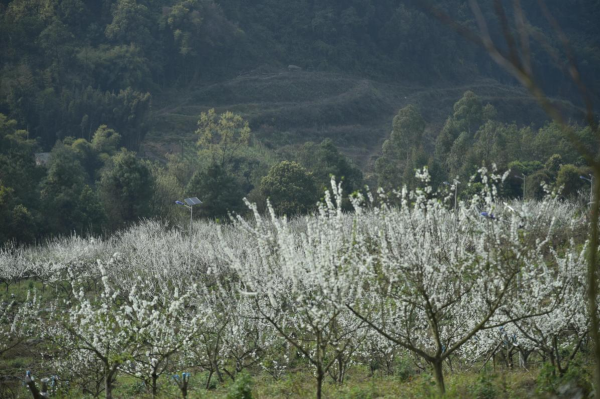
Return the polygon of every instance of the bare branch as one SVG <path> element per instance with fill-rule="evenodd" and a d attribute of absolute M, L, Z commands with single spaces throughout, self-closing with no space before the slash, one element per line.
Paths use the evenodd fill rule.
<path fill-rule="evenodd" d="M 350 311 L 387 339 L 415 353 L 423 358 L 429 362 L 433 362 L 434 358 L 422 350 L 414 346 L 397 339 L 389 334 L 366 318 L 359 313 L 352 307 L 350 305 L 346 305 Z"/>

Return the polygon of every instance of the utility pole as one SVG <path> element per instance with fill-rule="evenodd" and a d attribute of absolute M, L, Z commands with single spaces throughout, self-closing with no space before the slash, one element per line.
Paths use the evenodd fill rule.
<path fill-rule="evenodd" d="M 590 183 L 590 200 L 589 205 L 591 205 L 593 201 L 593 182 L 594 176 L 590 174 L 590 177 L 588 178 L 584 176 L 580 176 L 580 179 L 587 181 Z"/>
<path fill-rule="evenodd" d="M 202 203 L 203 202 L 196 197 L 190 197 L 192 198 L 188 198 L 184 199 L 184 202 L 178 201 L 180 200 L 175 201 L 176 204 L 188 208 L 190 211 L 189 236 L 190 234 L 190 247 L 189 251 L 191 256 L 192 249 L 193 231 L 193 207 Z"/>

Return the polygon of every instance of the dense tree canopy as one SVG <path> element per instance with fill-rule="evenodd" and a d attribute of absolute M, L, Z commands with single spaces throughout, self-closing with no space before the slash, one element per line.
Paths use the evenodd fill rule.
<path fill-rule="evenodd" d="M 203 203 L 197 209 L 196 216 L 203 217 L 227 219 L 229 212 L 242 212 L 245 207 L 242 200 L 244 193 L 234 176 L 228 173 L 223 167 L 218 164 L 211 164 L 206 171 L 197 173 L 194 175 L 186 188 L 186 195 L 194 197 L 202 198 Z"/>
<path fill-rule="evenodd" d="M 286 394 L 293 382 L 280 379 L 291 371 L 310 370 L 320 399 L 327 377 L 340 389 L 350 366 L 401 378 L 418 376 L 428 390 L 427 365 L 442 396 L 448 371 L 470 370 L 501 359 L 512 372 L 516 352 L 526 370 L 529 355 L 551 363 L 540 370 L 541 394 L 590 397 L 585 375 L 593 346 L 600 363 L 597 330 L 596 254 L 598 209 L 587 202 L 592 186 L 591 165 L 600 165 L 600 146 L 593 106 L 589 109 L 588 127 L 580 126 L 577 88 L 563 73 L 568 58 L 574 57 L 593 101 L 600 91 L 600 0 L 544 0 L 573 47 L 566 50 L 560 32 L 535 2 L 521 2 L 525 15 L 501 14 L 502 1 L 478 1 L 492 39 L 514 35 L 525 51 L 508 53 L 507 60 L 526 70 L 528 89 L 535 80 L 556 105 L 570 109 L 568 122 L 545 122 L 525 108 L 514 119 L 506 104 L 532 103 L 483 51 L 440 23 L 418 0 L 0 0 L 0 282 L 7 292 L 0 295 L 0 372 L 23 368 L 53 376 L 55 396 L 80 395 L 117 397 L 172 395 L 169 387 L 187 397 L 190 372 L 208 388 L 230 378 L 239 389 L 228 397 L 252 396 L 242 370 L 266 370 Z M 470 27 L 477 23 L 467 0 L 431 0 L 459 26 Z M 516 394 L 502 376 L 502 393 L 490 392 L 483 373 L 476 386 L 448 393 L 481 397 Z M 20 395 L 19 378 L 0 374 L 0 394 Z M 585 160 L 564 133 L 569 129 L 589 152 Z M 203 203 L 193 208 L 194 222 L 180 200 L 198 196 Z M 347 390 L 341 397 L 377 397 L 374 382 L 371 392 Z M 24 381 L 36 398 L 35 382 L 28 371 Z M 587 387 L 570 395 L 572 383 Z M 581 304 L 588 295 L 589 312 Z M 334 120 L 339 130 L 326 128 Z"/>
<path fill-rule="evenodd" d="M 177 223 L 178 213 L 171 208 L 172 201 L 183 196 L 187 186 L 212 199 L 204 206 L 202 216 L 221 217 L 239 209 L 240 199 L 246 195 L 264 205 L 265 193 L 260 184 L 271 168 L 284 160 L 298 161 L 314 179 L 317 194 L 309 194 L 311 205 L 332 175 L 342 180 L 346 194 L 362 189 L 364 181 L 390 189 L 416 185 L 414 170 L 428 165 L 434 186 L 456 178 L 465 183 L 480 166 L 495 163 L 500 170 L 513 170 L 502 190 L 504 196 L 538 198 L 545 194 L 540 184 L 545 181 L 552 189 L 564 186 L 561 196 L 569 196 L 588 188 L 583 180 L 572 180 L 584 164 L 554 123 L 537 128 L 501 121 L 493 107 L 469 90 L 458 100 L 442 129 L 432 127 L 423 103 L 403 106 L 391 122 L 392 132 L 383 145 L 381 154 L 368 154 L 373 159 L 362 172 L 347 157 L 354 149 L 341 151 L 330 141 L 274 149 L 251 134 L 253 105 L 238 104 L 247 119 L 215 102 L 193 115 L 177 115 L 182 118 L 198 118 L 196 143 L 158 163 L 142 161 L 130 153 L 125 164 L 121 147 L 136 152 L 161 110 L 153 109 L 153 98 L 160 98 L 165 90 L 184 90 L 235 77 L 263 65 L 279 69 L 293 63 L 308 71 L 326 71 L 367 77 L 379 82 L 409 81 L 424 85 L 463 84 L 473 77 L 490 77 L 502 83 L 513 83 L 482 52 L 446 30 L 414 2 L 384 0 L 352 1 L 206 0 L 4 0 L 0 4 L 0 186 L 2 190 L 0 243 L 13 239 L 30 242 L 45 236 L 87 231 L 99 233 L 136 221 L 139 217 L 156 216 Z M 572 5 L 553 0 L 547 5 L 571 40 L 583 76 L 593 94 L 599 86 L 598 24 L 593 23 L 600 12 L 596 0 L 579 0 Z M 552 94 L 569 99 L 574 89 L 566 81 L 551 54 L 565 58 L 549 24 L 532 4 L 526 3 L 523 10 L 537 41 L 532 42 L 532 65 L 543 87 Z M 466 0 L 432 2 L 463 24 L 474 23 Z M 575 129 L 592 150 L 599 147 L 590 129 Z M 481 2 L 484 15 L 493 15 L 493 2 Z M 499 35 L 500 25 L 490 25 L 491 36 Z M 290 213 L 304 212 L 309 208 L 303 205 Z M 344 210 L 351 209 L 346 198 Z"/>
<path fill-rule="evenodd" d="M 113 158 L 112 163 L 104 172 L 99 183 L 99 190 L 109 218 L 110 223 L 114 226 L 119 226 L 137 221 L 141 218 L 150 217 L 150 213 L 154 182 L 148 168 L 129 151 L 123 150 Z"/>
<path fill-rule="evenodd" d="M 286 215 L 289 217 L 305 213 L 314 208 L 318 198 L 316 182 L 312 174 L 295 162 L 284 161 L 272 167 L 267 175 L 261 180 L 261 190 L 266 198 L 269 199 L 276 213 L 280 215 Z"/>
<path fill-rule="evenodd" d="M 412 176 L 415 169 L 424 166 L 416 163 L 415 154 L 423 151 L 421 147 L 421 138 L 426 125 L 418 109 L 414 105 L 409 105 L 398 112 L 393 121 L 393 129 L 388 140 L 385 141 L 382 148 L 383 155 L 377 160 L 376 169 L 379 176 L 379 185 L 394 188 L 400 187 L 402 181 L 405 174 Z"/>
<path fill-rule="evenodd" d="M 468 91 L 454 105 L 452 115 L 448 118 L 437 136 L 434 149 L 430 155 L 423 148 L 419 138 L 425 126 L 425 122 L 414 106 L 403 108 L 394 119 L 392 133 L 382 146 L 382 155 L 375 161 L 379 185 L 385 188 L 397 189 L 404 185 L 414 187 L 417 183 L 414 178 L 416 169 L 428 165 L 435 186 L 454 179 L 465 184 L 460 185 L 459 191 L 468 190 L 467 184 L 481 166 L 494 167 L 501 171 L 511 170 L 501 190 L 505 197 L 525 197 L 539 200 L 550 191 L 560 192 L 563 197 L 573 197 L 586 187 L 579 175 L 586 174 L 585 162 L 566 138 L 557 124 L 549 123 L 536 130 L 528 126 L 522 127 L 497 121 L 495 108 L 489 104 L 485 105 L 475 93 Z M 592 149 L 592 145 L 598 141 L 589 134 L 589 128 L 574 127 L 576 135 L 597 154 L 599 146 Z"/>
<path fill-rule="evenodd" d="M 14 0 L 0 2 L 0 110 L 29 131 L 31 136 L 41 138 L 44 149 L 49 150 L 57 139 L 69 136 L 88 138 L 102 123 L 120 132 L 127 147 L 136 149 L 147 130 L 151 93 L 173 85 L 188 85 L 222 76 L 230 76 L 266 63 L 276 65 L 296 64 L 306 69 L 350 72 L 388 79 L 406 78 L 433 83 L 443 79 L 459 82 L 476 74 L 508 81 L 479 50 L 452 34 L 411 1 L 372 0 L 366 1 L 295 1 L 261 0 L 250 3 L 240 0 L 111 0 L 101 1 Z M 599 34 L 597 24 L 580 22 L 593 21 L 600 9 L 594 0 L 579 0 L 575 8 L 554 0 L 548 5 L 573 41 L 575 53 L 582 59 L 581 70 L 593 89 L 598 87 L 599 51 L 594 39 Z M 534 68 L 552 93 L 569 95 L 573 89 L 561 77 L 560 69 L 546 52 L 535 44 L 532 52 Z M 524 5 L 528 20 L 544 45 L 557 50 L 557 40 L 534 5 L 528 3 Z M 465 0 L 434 2 L 462 23 L 470 24 L 472 18 Z M 467 101 L 459 107 L 457 117 L 473 125 L 477 111 Z M 483 2 L 484 13 L 494 12 L 490 2 Z M 497 34 L 499 28 L 493 25 L 491 34 Z"/>

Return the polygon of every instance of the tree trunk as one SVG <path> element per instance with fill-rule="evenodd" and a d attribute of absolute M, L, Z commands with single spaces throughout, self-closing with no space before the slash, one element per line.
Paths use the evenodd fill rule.
<path fill-rule="evenodd" d="M 447 360 L 448 365 L 450 369 L 451 374 L 455 373 L 454 372 L 453 366 L 450 355 L 446 360 Z"/>
<path fill-rule="evenodd" d="M 152 374 L 152 395 L 154 399 L 157 395 L 157 382 L 158 376 L 154 371 Z"/>
<path fill-rule="evenodd" d="M 105 382 L 104 380 L 105 386 L 105 399 L 113 399 L 112 392 L 113 376 L 113 372 L 111 371 L 112 372 L 107 372 L 105 376 Z"/>
<path fill-rule="evenodd" d="M 595 361 L 594 384 L 597 391 L 600 386 L 600 331 L 599 333 L 600 324 L 597 313 L 598 307 L 597 301 L 598 289 L 598 254 L 599 236 L 600 234 L 598 225 L 600 216 L 600 166 L 596 165 L 594 170 L 593 191 L 593 199 L 591 207 L 590 245 L 588 249 L 588 268 L 587 272 L 588 294 L 588 312 L 590 317 L 591 329 L 591 336 L 593 344 L 593 357 Z"/>
<path fill-rule="evenodd" d="M 510 348 L 507 352 L 507 366 L 509 370 L 513 370 L 514 366 L 513 361 L 513 348 Z"/>
<path fill-rule="evenodd" d="M 386 356 L 383 358 L 385 359 L 387 376 L 393 376 L 395 371 L 394 368 L 393 359 L 391 359 Z"/>
<path fill-rule="evenodd" d="M 443 363 L 441 360 L 437 360 L 432 363 L 432 365 L 434 369 L 434 374 L 438 390 L 441 396 L 445 396 L 445 386 L 443 372 Z"/>
<path fill-rule="evenodd" d="M 185 380 L 180 387 L 181 392 L 182 396 L 183 399 L 185 399 L 187 398 L 188 390 L 188 382 L 189 381 Z"/>
<path fill-rule="evenodd" d="M 552 367 L 552 376 L 555 377 L 556 375 L 556 361 L 553 353 L 551 353 L 550 352 L 549 357 Z"/>
<path fill-rule="evenodd" d="M 531 352 L 530 351 L 520 350 L 521 358 L 521 367 L 527 369 L 528 367 L 528 359 Z"/>
<path fill-rule="evenodd" d="M 27 382 L 26 383 L 30 390 L 34 399 L 43 399 L 34 381 L 28 377 L 26 379 Z"/>
<path fill-rule="evenodd" d="M 344 381 L 345 371 L 345 366 L 343 358 L 342 360 L 342 356 L 341 353 L 338 357 L 337 361 L 338 365 L 338 377 L 336 382 L 341 385 Z"/>
<path fill-rule="evenodd" d="M 322 388 L 324 376 L 324 374 L 321 368 L 322 367 L 318 367 L 317 372 L 317 391 L 316 398 L 318 399 L 322 399 Z"/>
<path fill-rule="evenodd" d="M 215 366 L 215 371 L 217 375 L 219 383 L 224 383 L 224 379 L 222 374 L 220 370 L 217 362 L 215 360 L 214 368 Z"/>
<path fill-rule="evenodd" d="M 205 389 L 208 390 L 210 386 L 210 382 L 213 374 L 213 370 L 210 370 L 209 373 L 206 384 Z"/>

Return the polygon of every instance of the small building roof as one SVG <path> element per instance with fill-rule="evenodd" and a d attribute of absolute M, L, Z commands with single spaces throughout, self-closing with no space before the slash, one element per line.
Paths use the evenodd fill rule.
<path fill-rule="evenodd" d="M 37 166 L 46 166 L 50 159 L 51 153 L 49 152 L 44 152 L 40 153 L 35 153 L 35 162 Z"/>

